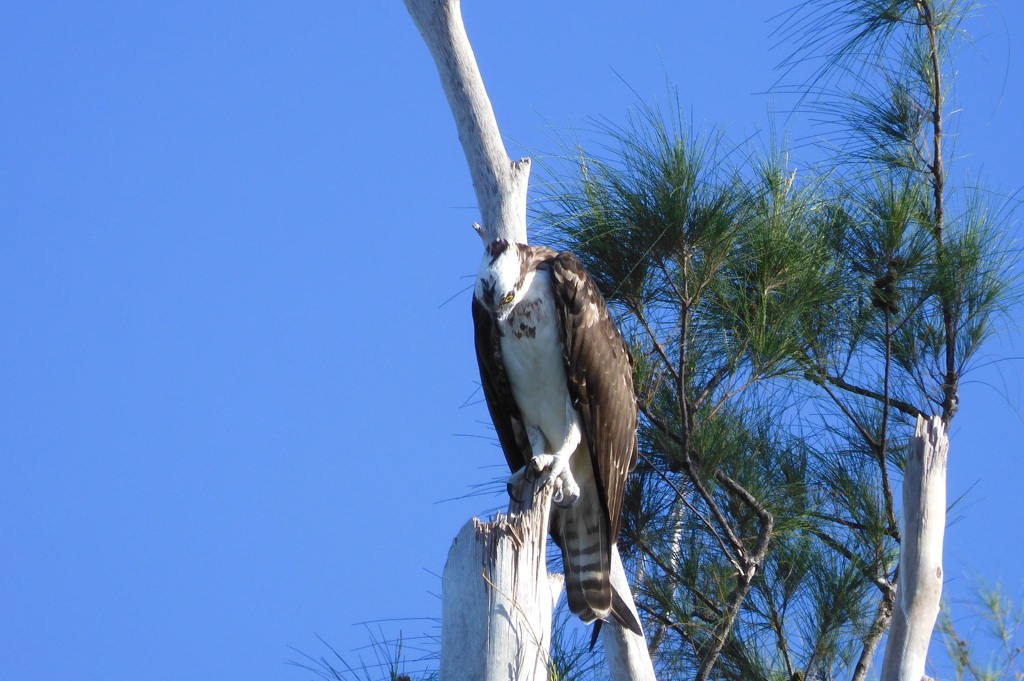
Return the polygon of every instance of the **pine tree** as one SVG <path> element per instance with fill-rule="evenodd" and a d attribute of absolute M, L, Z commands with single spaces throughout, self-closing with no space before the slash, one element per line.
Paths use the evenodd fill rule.
<path fill-rule="evenodd" d="M 958 409 L 960 382 L 1014 296 L 1005 236 L 1008 209 L 983 188 L 953 181 L 948 148 L 953 57 L 974 4 L 956 0 L 809 0 L 785 19 L 779 34 L 799 47 L 784 64 L 792 76 L 814 63 L 814 76 L 780 92 L 792 93 L 830 125 L 813 171 L 796 173 L 782 144 L 742 159 L 721 137 L 688 130 L 682 117 L 651 107 L 638 109 L 623 127 L 605 126 L 600 156 L 579 149 L 563 178 L 551 184 L 541 219 L 559 246 L 576 252 L 600 284 L 634 347 L 641 425 L 641 461 L 631 480 L 619 548 L 631 564 L 647 631 L 663 678 L 779 679 L 863 679 L 892 614 L 898 569 L 900 531 L 894 494 L 917 416 L 939 414 L 947 427 Z"/>

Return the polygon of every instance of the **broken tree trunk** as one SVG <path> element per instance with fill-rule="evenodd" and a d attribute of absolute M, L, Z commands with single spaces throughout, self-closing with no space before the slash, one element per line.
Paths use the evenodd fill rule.
<path fill-rule="evenodd" d="M 546 571 L 545 551 L 551 491 L 535 494 L 531 510 L 484 523 L 474 519 L 465 525 L 451 548 L 443 577 L 441 679 L 546 679 L 549 649 L 550 641 L 552 586 Z M 485 244 L 498 238 L 527 244 L 526 206 L 530 159 L 512 161 L 508 156 L 462 20 L 460 0 L 403 0 L 432 55 L 453 114 L 478 199 L 482 224 L 479 230 Z M 611 623 L 605 625 L 602 638 L 614 681 L 655 679 L 644 639 Z M 623 567 L 616 553 L 611 576 L 629 607 L 636 611 Z M 513 612 L 523 615 L 522 621 L 513 617 Z M 476 659 L 482 650 L 488 659 Z"/>
<path fill-rule="evenodd" d="M 945 527 L 947 459 L 949 442 L 941 417 L 934 416 L 929 419 L 918 417 L 916 432 L 909 448 L 903 485 L 903 524 L 896 600 L 883 661 L 881 681 L 920 681 L 925 678 L 925 664 L 930 640 L 939 610 L 943 582 L 942 553 Z"/>
<path fill-rule="evenodd" d="M 451 546 L 442 577 L 442 620 L 440 680 L 469 679 L 484 681 L 547 681 L 549 675 L 552 613 L 562 590 L 562 576 L 546 572 L 546 550 L 552 488 L 535 481 L 528 495 L 520 503 L 510 502 L 509 513 L 487 523 L 474 518 L 466 523 Z M 612 622 L 604 623 L 601 634 L 612 681 L 655 681 L 652 663 L 644 639 Z M 616 547 L 613 551 L 612 583 L 635 612 L 626 574 Z"/>
<path fill-rule="evenodd" d="M 486 523 L 474 518 L 466 523 L 451 547 L 442 577 L 442 639 L 440 670 L 440 679 L 476 679 L 487 681 L 514 679 L 543 681 L 548 678 L 552 611 L 561 589 L 561 578 L 550 578 L 546 570 L 547 527 L 552 489 L 548 487 L 534 493 L 537 503 Z"/>

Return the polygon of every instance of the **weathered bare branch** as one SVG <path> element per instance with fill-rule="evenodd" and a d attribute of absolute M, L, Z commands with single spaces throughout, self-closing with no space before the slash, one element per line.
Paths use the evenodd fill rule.
<path fill-rule="evenodd" d="M 433 57 L 458 129 L 459 138 L 467 159 L 482 218 L 481 236 L 486 242 L 499 238 L 527 243 L 526 201 L 530 164 L 528 157 L 514 162 L 508 156 L 463 22 L 459 0 L 405 0 L 405 4 Z"/>
<path fill-rule="evenodd" d="M 896 601 L 881 673 L 882 681 L 919 681 L 923 678 L 928 647 L 939 610 L 943 580 L 942 569 L 942 550 L 945 527 L 947 459 L 949 442 L 941 416 L 933 416 L 930 420 L 919 419 L 914 437 L 908 452 L 903 490 L 904 525 L 900 559 L 900 577 L 895 596 Z"/>

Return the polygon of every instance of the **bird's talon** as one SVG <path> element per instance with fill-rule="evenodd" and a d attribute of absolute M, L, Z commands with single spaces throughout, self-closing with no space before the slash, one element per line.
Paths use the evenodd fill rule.
<path fill-rule="evenodd" d="M 507 491 L 510 498 L 514 503 L 519 504 L 523 503 L 528 497 L 527 492 L 532 483 L 530 477 L 528 468 L 524 467 L 512 474 L 508 479 L 506 485 Z"/>
<path fill-rule="evenodd" d="M 571 507 L 579 499 L 580 495 L 579 487 L 575 485 L 572 481 L 567 481 L 559 480 L 558 490 L 553 498 L 553 502 L 560 507 L 565 508 Z"/>

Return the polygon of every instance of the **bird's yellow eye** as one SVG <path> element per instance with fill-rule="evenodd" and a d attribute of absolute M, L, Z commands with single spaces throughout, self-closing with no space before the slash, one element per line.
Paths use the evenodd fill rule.
<path fill-rule="evenodd" d="M 503 300 L 503 304 L 507 304 L 512 302 L 513 301 L 515 296 L 513 292 L 510 292 L 505 296 Z"/>

